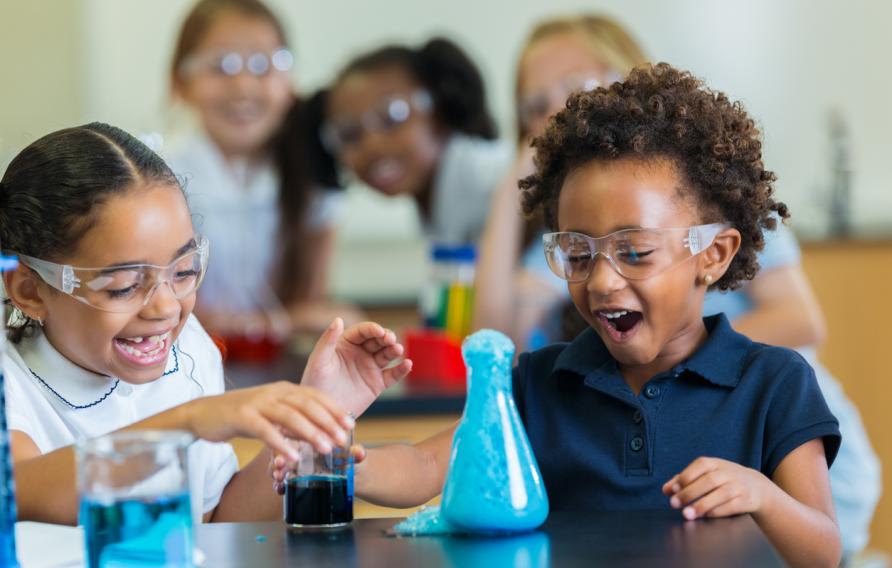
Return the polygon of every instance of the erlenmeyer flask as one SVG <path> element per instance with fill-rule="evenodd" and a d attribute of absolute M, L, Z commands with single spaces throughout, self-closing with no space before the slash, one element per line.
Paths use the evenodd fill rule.
<path fill-rule="evenodd" d="M 468 390 L 464 414 L 455 434 L 442 504 L 443 517 L 450 523 L 469 532 L 510 532 L 532 530 L 540 525 L 548 515 L 548 502 L 541 475 L 513 399 L 511 377 L 511 368 L 514 352 L 513 342 L 503 334 L 492 330 L 480 330 L 464 340 L 462 351 L 467 369 Z"/>

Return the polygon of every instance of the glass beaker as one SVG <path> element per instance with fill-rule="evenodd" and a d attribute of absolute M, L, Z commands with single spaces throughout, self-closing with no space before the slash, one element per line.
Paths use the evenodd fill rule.
<path fill-rule="evenodd" d="M 173 430 L 169 431 L 129 431 L 113 433 L 80 443 L 76 449 L 81 522 L 85 531 L 87 563 L 90 568 L 142 565 L 189 567 L 193 565 L 193 529 L 190 500 L 187 451 L 194 438 L 188 432 Z"/>
<path fill-rule="evenodd" d="M 347 431 L 348 439 L 344 446 L 335 448 L 328 454 L 319 453 L 308 441 L 293 441 L 298 452 L 299 459 L 287 468 L 285 478 L 284 521 L 289 527 L 327 529 L 345 527 L 353 521 L 353 459 L 351 451 L 353 440 L 353 431 Z"/>

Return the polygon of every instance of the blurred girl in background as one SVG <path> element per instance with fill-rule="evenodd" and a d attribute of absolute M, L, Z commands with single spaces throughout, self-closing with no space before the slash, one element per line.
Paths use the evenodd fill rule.
<path fill-rule="evenodd" d="M 311 170 L 308 164 L 320 164 L 307 156 L 303 139 L 283 134 L 296 129 L 283 129 L 283 123 L 303 123 L 306 104 L 295 97 L 290 73 L 294 62 L 281 22 L 260 0 L 202 0 L 195 5 L 181 27 L 170 70 L 174 96 L 197 114 L 200 130 L 176 142 L 166 156 L 174 172 L 185 180 L 186 190 L 200 230 L 214 243 L 215 253 L 196 311 L 210 331 L 226 336 L 282 337 L 294 330 L 323 329 L 333 315 L 346 315 L 350 321 L 354 314 L 325 302 L 328 268 L 333 242 L 337 194 L 327 190 L 334 175 L 324 173 L 324 164 Z"/>
<path fill-rule="evenodd" d="M 487 106 L 483 79 L 477 67 L 461 49 L 449 40 L 434 39 L 418 48 L 395 45 L 382 47 L 353 59 L 336 77 L 327 99 L 322 137 L 326 149 L 334 155 L 342 166 L 367 185 L 387 195 L 408 195 L 415 201 L 426 235 L 433 241 L 453 244 L 476 243 L 483 229 L 491 194 L 509 165 L 511 148 L 496 139 L 496 127 Z"/>

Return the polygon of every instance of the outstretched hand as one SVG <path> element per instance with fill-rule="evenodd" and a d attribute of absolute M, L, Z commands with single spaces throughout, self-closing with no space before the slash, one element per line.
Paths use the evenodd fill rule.
<path fill-rule="evenodd" d="M 412 364 L 409 359 L 401 359 L 405 350 L 397 340 L 394 333 L 373 322 L 362 322 L 344 330 L 342 319 L 336 318 L 319 339 L 310 356 L 300 384 L 313 387 L 325 393 L 355 417 L 360 416 L 382 392 L 411 372 Z"/>

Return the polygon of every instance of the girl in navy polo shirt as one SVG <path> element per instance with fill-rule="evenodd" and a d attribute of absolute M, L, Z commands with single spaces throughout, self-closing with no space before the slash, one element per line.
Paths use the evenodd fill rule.
<path fill-rule="evenodd" d="M 702 318 L 704 296 L 709 289 L 732 290 L 758 272 L 757 253 L 764 247 L 763 232 L 775 229 L 777 218 L 789 218 L 787 207 L 773 198 L 775 175 L 762 166 L 760 133 L 741 105 L 708 88 L 689 74 L 661 64 L 636 68 L 624 82 L 573 95 L 534 142 L 536 172 L 522 181 L 525 213 L 542 212 L 551 232 L 543 236 L 546 257 L 553 272 L 566 281 L 574 304 L 590 327 L 572 341 L 521 355 L 513 377 L 515 398 L 543 476 L 552 510 L 679 509 L 686 520 L 749 513 L 788 563 L 800 566 L 836 566 L 840 558 L 840 541 L 827 473 L 841 442 L 837 422 L 826 406 L 810 366 L 793 350 L 756 343 L 733 331 L 724 315 Z M 368 500 L 390 506 L 410 506 L 425 502 L 443 488 L 453 429 L 413 446 L 393 446 L 371 450 L 357 470 L 356 494 Z M 355 412 L 371 401 L 344 402 Z"/>

